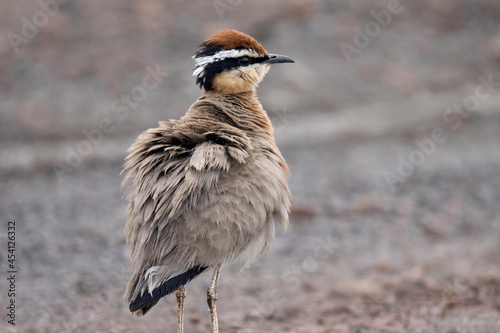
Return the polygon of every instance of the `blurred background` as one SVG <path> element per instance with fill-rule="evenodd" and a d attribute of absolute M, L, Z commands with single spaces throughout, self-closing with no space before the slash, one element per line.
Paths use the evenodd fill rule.
<path fill-rule="evenodd" d="M 496 0 L 341 0 L 337 1 L 233 0 L 195 1 L 125 0 L 18 0 L 0 2 L 0 249 L 2 312 L 7 303 L 7 221 L 16 221 L 16 326 L 9 325 L 2 313 L 1 332 L 171 332 L 176 330 L 175 298 L 165 298 L 145 318 L 132 317 L 122 299 L 128 276 L 128 252 L 123 231 L 126 203 L 120 190 L 121 166 L 127 149 L 141 132 L 163 120 L 181 117 L 201 93 L 192 76 L 193 56 L 202 40 L 221 28 L 233 28 L 254 36 L 269 52 L 290 55 L 297 63 L 273 67 L 257 92 L 273 123 L 278 143 L 293 172 L 289 183 L 294 197 L 289 231 L 279 234 L 271 252 L 242 273 L 240 262 L 224 268 L 219 291 L 219 319 L 222 332 L 500 332 L 500 3 Z M 210 322 L 204 293 L 210 277 L 208 273 L 189 284 L 186 314 L 187 332 L 207 332 Z"/>

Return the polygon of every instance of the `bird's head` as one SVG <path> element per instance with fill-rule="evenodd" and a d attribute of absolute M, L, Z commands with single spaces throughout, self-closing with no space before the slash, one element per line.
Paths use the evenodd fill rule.
<path fill-rule="evenodd" d="M 224 29 L 215 33 L 200 45 L 200 49 L 193 57 L 196 63 L 193 74 L 196 78 L 196 83 L 207 91 L 227 94 L 254 91 L 255 89 L 269 70 L 271 64 L 278 63 L 292 63 L 295 61 L 286 56 L 273 54 L 268 54 L 261 44 L 257 42 L 254 38 L 235 30 Z"/>

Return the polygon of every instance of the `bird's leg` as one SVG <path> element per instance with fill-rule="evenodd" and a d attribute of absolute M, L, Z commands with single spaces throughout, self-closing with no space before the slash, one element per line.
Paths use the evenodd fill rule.
<path fill-rule="evenodd" d="M 207 300 L 211 315 L 212 325 L 212 333 L 218 333 L 218 324 L 216 308 L 216 301 L 218 296 L 217 293 L 218 284 L 220 273 L 220 265 L 215 267 L 213 276 L 211 282 L 207 291 Z"/>
<path fill-rule="evenodd" d="M 183 328 L 184 320 L 184 300 L 187 294 L 186 290 L 184 286 L 182 286 L 177 289 L 176 294 L 177 305 L 178 323 L 178 333 L 182 333 L 184 332 Z"/>

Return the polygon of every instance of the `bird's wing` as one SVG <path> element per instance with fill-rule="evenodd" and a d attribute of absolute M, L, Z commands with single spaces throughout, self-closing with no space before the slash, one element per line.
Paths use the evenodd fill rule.
<path fill-rule="evenodd" d="M 148 224 L 150 229 L 157 227 L 161 230 L 168 221 L 175 219 L 185 211 L 193 208 L 196 203 L 197 196 L 203 191 L 215 186 L 221 172 L 227 172 L 233 163 L 244 163 L 249 156 L 250 148 L 250 141 L 244 133 L 233 127 L 221 123 L 211 124 L 204 122 L 202 126 L 198 127 L 194 124 L 175 121 L 160 122 L 160 127 L 148 130 L 141 134 L 129 150 L 129 154 L 124 165 L 125 177 L 122 184 L 131 183 L 127 195 L 129 202 L 128 213 L 138 224 Z M 134 230 L 129 230 L 129 238 L 135 237 Z M 133 247 L 134 240 L 128 239 Z M 138 226 L 129 226 L 134 229 Z"/>
<path fill-rule="evenodd" d="M 166 227 L 186 212 L 195 208 L 199 196 L 216 186 L 220 175 L 226 172 L 235 164 L 245 163 L 251 151 L 250 141 L 244 133 L 233 126 L 218 122 L 211 123 L 205 119 L 201 122 L 177 120 L 161 122 L 158 128 L 150 129 L 141 134 L 129 150 L 129 154 L 124 165 L 125 176 L 122 184 L 130 184 L 127 194 L 129 204 L 127 209 L 128 217 L 126 225 L 127 241 L 131 248 L 131 267 L 133 271 L 132 283 L 135 287 L 127 292 L 132 297 L 137 295 L 137 288 L 144 290 L 142 282 L 137 285 L 138 279 L 144 279 L 144 272 L 152 267 L 166 264 L 165 260 L 169 252 L 174 250 L 176 244 L 172 229 Z M 172 274 L 180 273 L 181 266 L 171 263 Z"/>

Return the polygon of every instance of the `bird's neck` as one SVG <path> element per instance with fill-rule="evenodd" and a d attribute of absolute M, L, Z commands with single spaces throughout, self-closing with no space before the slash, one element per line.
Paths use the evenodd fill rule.
<path fill-rule="evenodd" d="M 208 101 L 221 108 L 237 125 L 237 126 L 253 132 L 265 134 L 273 137 L 273 130 L 270 120 L 258 99 L 255 91 L 244 92 L 229 94 L 222 94 L 211 92 L 206 92 L 200 97 L 199 101 L 203 100 Z"/>

